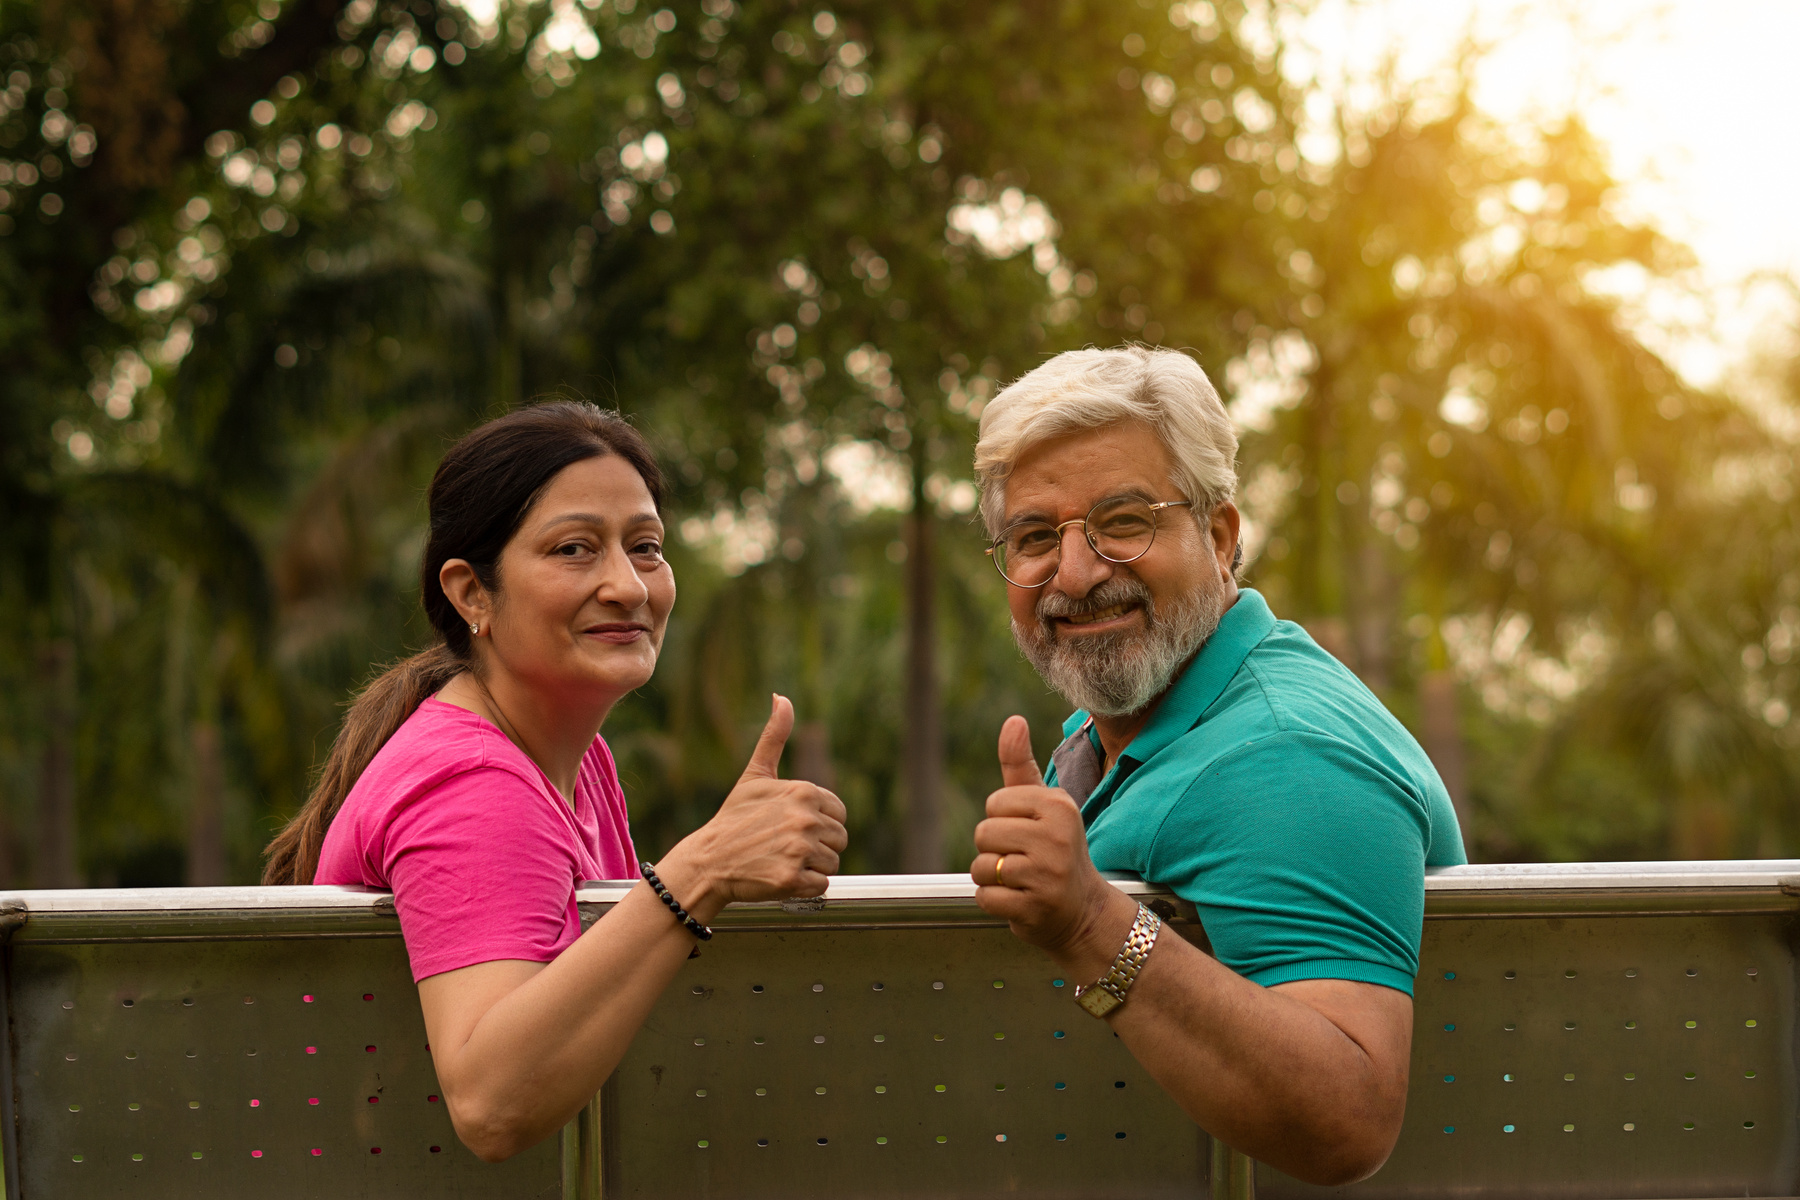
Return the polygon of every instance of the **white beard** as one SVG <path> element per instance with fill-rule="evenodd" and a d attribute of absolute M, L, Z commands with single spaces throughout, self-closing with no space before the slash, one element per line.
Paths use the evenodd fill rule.
<path fill-rule="evenodd" d="M 1179 672 L 1215 631 L 1226 609 L 1223 582 L 1213 574 L 1208 585 L 1157 612 L 1147 587 L 1134 576 L 1114 576 L 1079 600 L 1048 591 L 1038 600 L 1036 628 L 1012 621 L 1015 642 L 1047 684 L 1076 707 L 1103 718 L 1136 714 L 1162 696 Z M 1145 618 L 1144 629 L 1060 639 L 1053 618 L 1083 615 L 1123 603 L 1141 603 Z"/>

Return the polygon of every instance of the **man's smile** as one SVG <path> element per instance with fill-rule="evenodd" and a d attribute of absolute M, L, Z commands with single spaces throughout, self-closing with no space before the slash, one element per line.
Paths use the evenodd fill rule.
<path fill-rule="evenodd" d="M 1099 632 L 1114 629 L 1134 620 L 1143 608 L 1141 602 L 1131 601 L 1116 604 L 1090 612 L 1054 618 L 1054 623 L 1060 628 L 1078 628 L 1084 632 Z"/>

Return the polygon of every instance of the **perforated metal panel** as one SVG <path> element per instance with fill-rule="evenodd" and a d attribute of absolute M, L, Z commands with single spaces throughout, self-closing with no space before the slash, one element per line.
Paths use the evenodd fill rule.
<path fill-rule="evenodd" d="M 457 1142 L 440 1098 L 403 946 L 397 936 L 219 940 L 217 929 L 208 940 L 107 940 L 57 944 L 18 938 L 7 950 L 7 1013 L 12 1030 L 11 1095 L 16 1137 L 9 1139 L 9 1194 L 31 1198 L 68 1196 L 517 1197 L 556 1195 L 562 1187 L 557 1146 L 549 1144 L 497 1168 L 482 1164 Z"/>
<path fill-rule="evenodd" d="M 791 1196 L 801 1179 L 812 1194 L 878 1196 L 1197 1196 L 1206 1189 L 1209 1141 L 1159 1088 L 1111 1031 L 1072 1004 L 1073 981 L 1062 978 L 1043 955 L 999 928 L 724 933 L 687 966 L 638 1038 L 609 1090 L 611 1144 L 604 1191 L 606 1197 Z"/>
<path fill-rule="evenodd" d="M 342 889 L 232 889 L 20 894 L 0 898 L 6 973 L 6 1165 L 8 1196 L 622 1196 L 1210 1195 L 1245 1200 L 1251 1189 L 1241 1160 L 1207 1161 L 1207 1143 L 1101 1024 L 1079 1012 L 1049 962 L 976 909 L 966 876 L 838 879 L 824 903 L 733 907 L 703 957 L 686 964 L 600 1099 L 555 1142 L 497 1167 L 479 1163 L 457 1143 L 440 1106 L 391 902 Z M 1492 1200 L 1800 1195 L 1793 940 L 1800 862 L 1461 869 L 1430 880 L 1406 1129 L 1390 1163 L 1368 1182 L 1333 1192 L 1376 1200 L 1448 1195 Z M 1255 1187 L 1274 1198 L 1324 1194 L 1260 1166 Z M 581 895 L 590 922 L 623 893 L 598 887 Z M 1167 896 L 1123 882 L 1191 934 Z"/>
<path fill-rule="evenodd" d="M 1332 1194 L 1376 1200 L 1457 1194 L 1496 1200 L 1533 1197 L 1676 1197 L 1794 1195 L 1800 1170 L 1794 1035 L 1793 915 L 1778 892 L 1763 910 L 1710 915 L 1663 911 L 1611 916 L 1570 902 L 1568 916 L 1443 917 L 1427 920 L 1416 1002 L 1410 1093 L 1403 1135 L 1389 1163 L 1374 1178 L 1348 1189 L 1314 1189 L 1259 1166 L 1258 1194 L 1275 1198 Z M 1665 893 L 1646 908 L 1684 908 Z"/>

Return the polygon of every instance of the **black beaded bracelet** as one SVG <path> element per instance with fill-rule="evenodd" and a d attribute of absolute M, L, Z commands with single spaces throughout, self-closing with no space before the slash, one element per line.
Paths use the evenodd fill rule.
<path fill-rule="evenodd" d="M 639 863 L 641 874 L 657 896 L 670 910 L 687 931 L 703 942 L 713 938 L 713 930 L 694 919 L 668 890 L 662 882 L 649 862 L 644 861 Z"/>

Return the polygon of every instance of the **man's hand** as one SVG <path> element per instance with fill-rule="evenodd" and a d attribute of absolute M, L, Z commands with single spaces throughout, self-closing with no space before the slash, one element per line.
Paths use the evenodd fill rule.
<path fill-rule="evenodd" d="M 1102 878 L 1090 860 L 1081 813 L 1065 790 L 1045 786 L 1031 751 L 1028 722 L 1019 715 L 1005 721 L 998 741 L 1003 787 L 988 796 L 985 819 L 976 827 L 974 840 L 978 853 L 969 870 L 978 886 L 977 901 L 984 912 L 1007 919 L 1012 932 L 1068 965 L 1110 964 L 1135 917 L 1135 904 Z"/>

